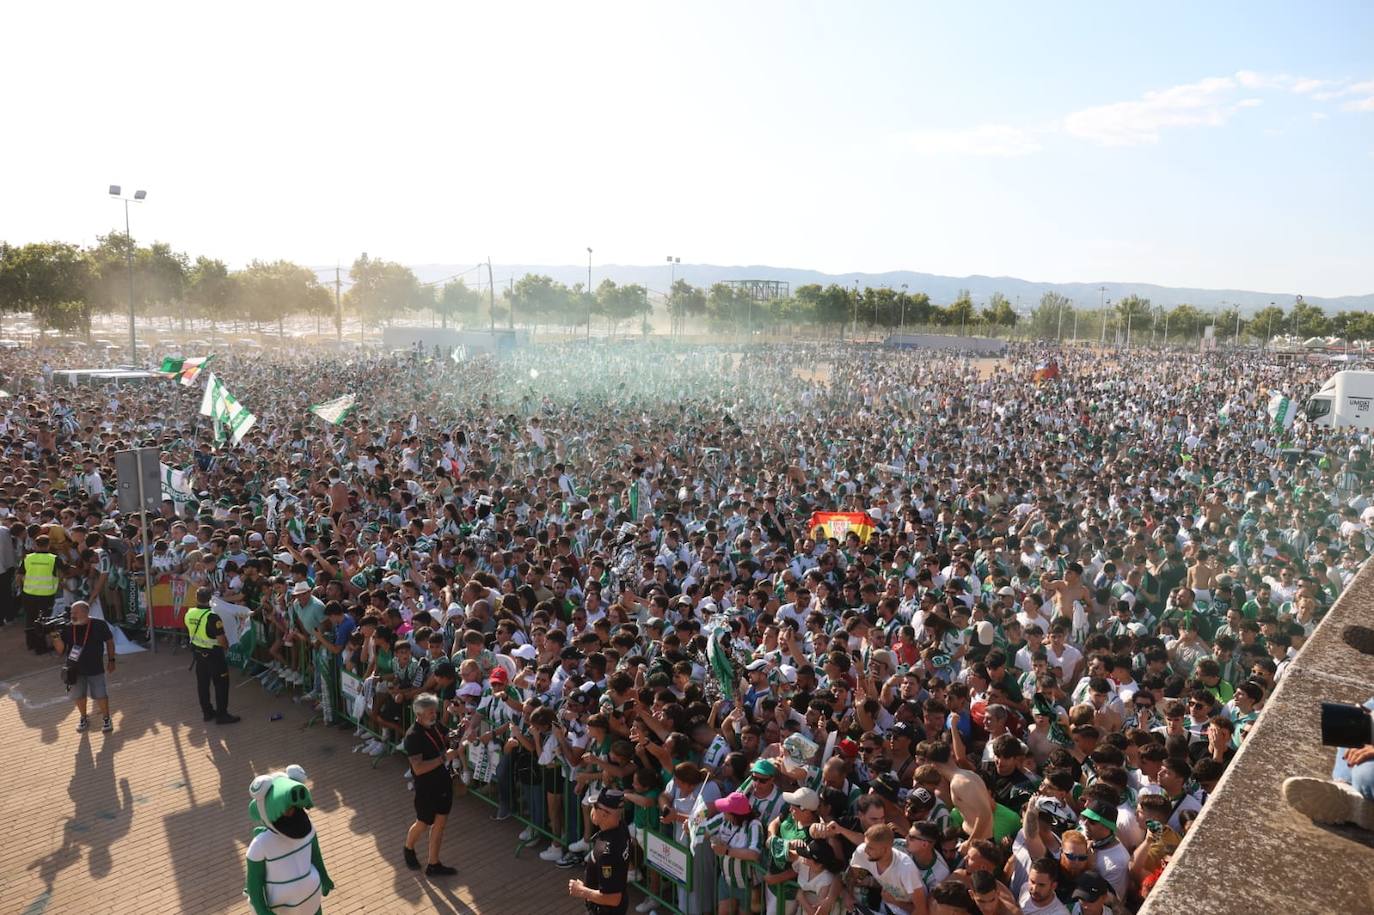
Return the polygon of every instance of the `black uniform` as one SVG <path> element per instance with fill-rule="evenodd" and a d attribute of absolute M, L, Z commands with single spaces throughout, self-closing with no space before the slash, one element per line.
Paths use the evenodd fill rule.
<path fill-rule="evenodd" d="M 206 720 L 228 714 L 229 680 L 228 668 L 224 649 L 217 644 L 213 649 L 193 648 L 198 697 L 204 716 Z M 211 612 L 206 618 L 206 633 L 212 639 L 217 639 L 225 634 L 223 623 L 216 613 Z M 210 705 L 210 688 L 213 681 L 215 696 L 215 706 Z"/>
<path fill-rule="evenodd" d="M 590 889 L 609 894 L 620 893 L 621 897 L 619 906 L 603 906 L 589 901 L 585 903 L 587 912 L 591 915 L 624 915 L 628 910 L 628 874 L 630 866 L 630 837 L 626 826 L 623 822 L 614 829 L 597 831 L 592 840 L 591 850 L 584 863 L 584 885 Z"/>

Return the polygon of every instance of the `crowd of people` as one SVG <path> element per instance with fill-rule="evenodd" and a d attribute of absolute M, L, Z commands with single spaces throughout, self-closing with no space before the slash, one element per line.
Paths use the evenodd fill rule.
<path fill-rule="evenodd" d="M 420 867 L 418 844 L 428 836 L 428 874 L 447 874 L 438 851 L 456 785 L 491 791 L 498 819 L 520 814 L 550 865 L 581 868 L 610 797 L 630 826 L 633 876 L 650 891 L 635 911 L 668 904 L 684 913 L 1126 913 L 1146 898 L 1303 643 L 1368 556 L 1374 519 L 1367 434 L 1273 422 L 1267 407 L 1275 391 L 1301 399 L 1331 368 L 1273 361 L 1263 354 L 1013 349 L 1002 360 L 833 344 L 736 349 L 632 343 L 540 346 L 501 360 L 412 351 L 388 354 L 219 354 L 210 367 L 258 421 L 240 442 L 216 441 L 194 385 L 59 389 L 51 380 L 61 355 L 36 348 L 4 353 L 0 417 L 0 572 L 9 577 L 44 537 L 61 583 L 55 602 L 136 630 L 147 618 L 138 585 L 145 567 L 253 613 L 250 667 L 267 684 L 299 688 L 336 719 L 346 710 L 370 753 L 399 749 L 410 758 L 417 816 L 403 846 L 406 865 Z M 114 452 L 155 445 L 167 467 L 190 472 L 191 495 L 171 494 L 144 534 L 114 499 Z M 690 849 L 690 892 L 643 860 L 654 834 Z M 335 426 L 307 407 L 351 392 L 358 408 Z M 815 529 L 815 512 L 862 513 L 866 523 Z M 361 695 L 343 710 L 339 674 L 365 684 Z M 627 887 L 601 898 L 603 912 L 627 910 Z M 1059 377 L 1032 383 L 1036 366 L 1055 357 Z M 0 619 L 14 619 L 16 596 L 3 586 Z"/>

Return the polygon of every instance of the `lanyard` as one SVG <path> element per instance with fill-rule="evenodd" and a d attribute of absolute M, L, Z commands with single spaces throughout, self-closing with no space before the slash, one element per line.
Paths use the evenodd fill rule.
<path fill-rule="evenodd" d="M 84 647 L 88 640 L 91 628 L 91 623 L 89 619 L 85 626 L 81 643 L 80 648 L 84 653 Z M 75 623 L 72 626 L 72 641 L 74 644 L 76 640 L 75 633 Z"/>
<path fill-rule="evenodd" d="M 424 726 L 421 726 L 424 732 L 433 745 L 434 745 L 440 756 L 444 756 L 444 744 L 434 737 L 433 728 Z"/>

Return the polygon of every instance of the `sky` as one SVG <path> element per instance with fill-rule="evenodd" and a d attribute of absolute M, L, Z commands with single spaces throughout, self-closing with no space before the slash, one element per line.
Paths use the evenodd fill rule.
<path fill-rule="evenodd" d="M 88 242 L 122 225 L 124 209 L 105 192 L 110 183 L 149 192 L 131 211 L 132 234 L 241 266 L 253 258 L 345 267 L 360 252 L 406 263 L 585 263 L 656 264 L 670 254 L 690 263 L 1016 276 L 1035 281 L 1117 281 L 1329 295 L 1374 293 L 1374 3 L 1082 3 L 730 2 L 641 3 L 12 3 L 0 42 L 0 76 L 7 88 L 0 125 L 0 240 Z"/>

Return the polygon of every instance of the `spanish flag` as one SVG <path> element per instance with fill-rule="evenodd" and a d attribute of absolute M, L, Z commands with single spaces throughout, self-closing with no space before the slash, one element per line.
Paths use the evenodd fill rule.
<path fill-rule="evenodd" d="M 1053 359 L 1047 359 L 1036 368 L 1032 376 L 1032 381 L 1037 383 L 1059 377 L 1060 371 L 1057 361 Z"/>
<path fill-rule="evenodd" d="M 832 537 L 843 541 L 849 532 L 854 532 L 862 543 L 866 543 L 874 531 L 873 520 L 866 512 L 818 512 L 812 514 L 809 525 L 812 536 L 816 539 L 826 539 Z"/>

